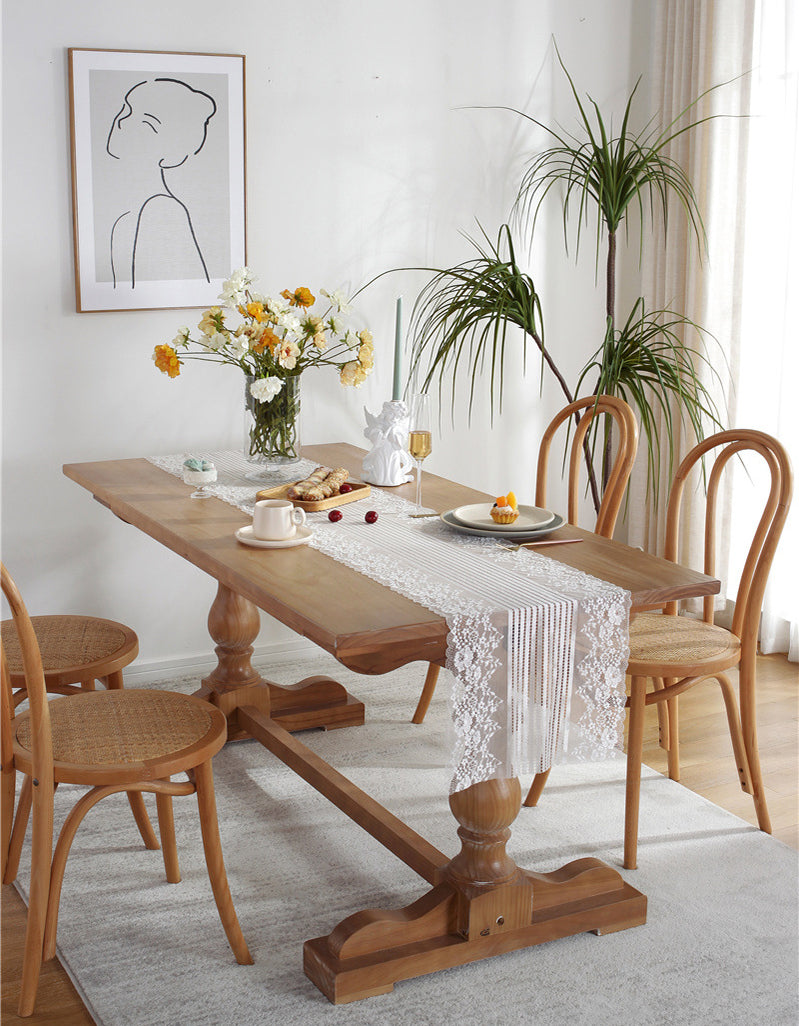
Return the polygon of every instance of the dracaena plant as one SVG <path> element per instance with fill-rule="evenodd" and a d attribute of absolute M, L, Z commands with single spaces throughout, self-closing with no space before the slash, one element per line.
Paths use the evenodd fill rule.
<path fill-rule="evenodd" d="M 531 339 L 542 353 L 544 363 L 554 374 L 568 402 L 581 394 L 613 394 L 625 399 L 638 411 L 647 445 L 648 479 L 656 491 L 663 451 L 670 463 L 673 454 L 675 417 L 689 424 L 700 440 L 708 424 L 721 426 L 719 411 L 704 380 L 703 367 L 715 374 L 706 350 L 713 338 L 688 318 L 671 310 L 648 311 L 644 299 L 638 298 L 622 327 L 617 329 L 616 286 L 618 233 L 637 230 L 639 255 L 643 253 L 647 225 L 658 211 L 666 224 L 674 203 L 684 213 L 701 252 L 705 247 L 705 232 L 693 185 L 668 151 L 675 138 L 698 129 L 713 116 L 691 118 L 704 92 L 663 128 L 656 127 L 654 117 L 639 132 L 632 129 L 632 110 L 638 82 L 628 97 L 618 133 L 614 134 L 596 101 L 582 98 L 558 54 L 576 106 L 578 126 L 574 134 L 548 126 L 521 111 L 514 111 L 545 131 L 554 144 L 533 156 L 523 174 L 514 207 L 515 223 L 532 235 L 542 204 L 553 194 L 559 194 L 566 247 L 569 251 L 569 220 L 576 215 L 575 256 L 587 228 L 593 236 L 598 268 L 605 244 L 605 321 L 602 342 L 579 376 L 574 395 L 557 369 L 551 349 L 545 348 L 541 302 L 531 278 L 519 269 L 509 226 L 503 225 L 496 245 L 476 245 L 479 254 L 472 260 L 445 270 L 437 270 L 419 295 L 411 325 L 414 367 L 425 366 L 424 388 L 468 366 L 470 378 L 470 413 L 479 375 L 490 373 L 492 413 L 497 395 L 501 403 L 508 324 L 521 328 L 524 347 Z M 607 473 L 611 441 L 608 428 L 603 446 L 599 446 L 600 478 Z M 656 425 L 656 410 L 664 411 L 665 451 Z M 597 511 L 601 495 L 589 465 L 592 498 Z M 638 215 L 632 228 L 628 215 L 633 211 Z"/>
<path fill-rule="evenodd" d="M 657 127 L 654 117 L 638 132 L 631 127 L 632 108 L 640 77 L 628 98 L 617 135 L 609 128 L 598 104 L 589 97 L 583 100 L 556 47 L 556 52 L 576 106 L 578 127 L 576 134 L 554 129 L 522 112 L 516 112 L 546 131 L 555 144 L 532 157 L 522 178 L 515 204 L 517 215 L 532 231 L 543 202 L 553 188 L 559 187 L 565 245 L 568 252 L 570 216 L 576 215 L 575 249 L 578 253 L 584 228 L 592 226 L 597 265 L 605 242 L 605 329 L 603 343 L 580 374 L 576 393 L 588 389 L 625 398 L 638 412 L 647 444 L 648 482 L 656 490 L 663 449 L 657 427 L 656 410 L 662 410 L 669 472 L 673 463 L 675 414 L 702 440 L 706 425 L 722 426 L 719 411 L 703 377 L 720 378 L 707 357 L 714 338 L 690 319 L 672 310 L 647 311 L 644 297 L 638 297 L 621 329 L 617 329 L 616 288 L 618 232 L 630 232 L 629 212 L 636 211 L 639 257 L 643 254 L 646 225 L 658 210 L 667 226 L 671 206 L 676 203 L 687 220 L 701 254 L 706 247 L 706 234 L 693 185 L 682 167 L 670 155 L 671 144 L 680 136 L 694 131 L 717 115 L 691 118 L 701 99 L 720 86 L 711 87 L 680 111 L 664 128 Z M 609 436 L 603 449 L 604 476 L 608 469 Z"/>

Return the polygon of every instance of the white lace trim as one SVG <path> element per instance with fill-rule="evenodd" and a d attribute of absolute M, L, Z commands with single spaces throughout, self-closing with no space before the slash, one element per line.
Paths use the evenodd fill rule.
<path fill-rule="evenodd" d="M 332 525 L 324 512 L 307 516 L 315 532 L 311 544 L 324 553 L 445 618 L 449 629 L 446 664 L 454 677 L 450 700 L 455 735 L 451 789 L 456 792 L 482 780 L 542 771 L 561 759 L 604 759 L 621 745 L 625 699 L 624 675 L 629 653 L 628 630 L 630 599 L 629 593 L 531 550 L 512 551 L 493 539 L 456 533 L 437 520 L 412 519 L 413 505 L 390 492 L 373 488 L 368 505 L 380 514 L 377 524 L 366 525 L 360 510 Z M 207 490 L 251 515 L 257 490 L 267 485 L 242 480 L 251 467 L 236 453 L 201 454 L 214 461 L 220 476 Z M 275 485 L 307 475 L 314 465 L 307 461 L 269 475 Z M 180 477 L 184 454 L 150 460 L 163 469 Z"/>

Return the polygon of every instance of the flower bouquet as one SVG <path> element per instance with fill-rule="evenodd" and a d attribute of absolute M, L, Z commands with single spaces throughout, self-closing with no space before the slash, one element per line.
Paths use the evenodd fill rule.
<path fill-rule="evenodd" d="M 304 286 L 275 297 L 260 294 L 251 288 L 254 277 L 248 268 L 235 270 L 219 297 L 221 304 L 205 311 L 198 325 L 199 337 L 193 339 L 189 327 L 181 327 L 170 344 L 157 345 L 152 356 L 157 368 L 171 377 L 177 377 L 185 359 L 199 359 L 234 365 L 245 373 L 245 405 L 249 417 L 245 455 L 250 461 L 268 466 L 288 465 L 298 460 L 299 379 L 305 368 L 326 365 L 338 367 L 341 385 L 360 386 L 374 366 L 374 347 L 371 334 L 367 330 L 355 331 L 346 322 L 352 309 L 340 293 L 321 290 L 327 305 L 319 315 L 312 311 L 317 298 Z"/>

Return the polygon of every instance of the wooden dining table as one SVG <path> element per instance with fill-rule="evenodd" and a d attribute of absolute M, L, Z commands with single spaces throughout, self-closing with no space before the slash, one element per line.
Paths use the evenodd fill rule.
<path fill-rule="evenodd" d="M 121 519 L 205 571 L 219 585 L 207 619 L 218 663 L 196 692 L 226 712 L 230 737 L 251 736 L 260 742 L 425 880 L 429 886 L 407 908 L 355 911 L 326 935 L 304 943 L 304 972 L 333 1003 L 343 1003 L 390 991 L 398 981 L 585 931 L 605 934 L 645 923 L 647 899 L 611 867 L 594 858 L 581 858 L 547 874 L 517 866 L 505 849 L 522 802 L 518 778 L 490 779 L 449 795 L 449 806 L 457 823 L 460 852 L 450 859 L 318 756 L 295 735 L 304 729 L 353 727 L 364 723 L 364 705 L 331 676 L 314 676 L 285 687 L 265 679 L 252 666 L 253 645 L 260 628 L 259 608 L 312 641 L 349 668 L 363 674 L 383 674 L 413 661 L 445 665 L 448 627 L 443 617 L 308 546 L 270 550 L 248 548 L 236 541 L 235 531 L 250 522 L 245 513 L 219 499 L 191 501 L 191 487 L 142 458 L 66 464 L 62 471 Z M 542 549 L 549 557 L 630 591 L 633 611 L 677 599 L 718 593 L 719 580 L 566 524 L 551 536 L 582 541 Z M 485 501 L 486 494 L 426 472 L 423 483 L 425 505 L 442 512 L 465 503 Z M 364 451 L 345 442 L 304 447 L 303 456 L 328 466 L 344 466 L 358 479 Z M 390 491 L 413 499 L 411 484 Z"/>

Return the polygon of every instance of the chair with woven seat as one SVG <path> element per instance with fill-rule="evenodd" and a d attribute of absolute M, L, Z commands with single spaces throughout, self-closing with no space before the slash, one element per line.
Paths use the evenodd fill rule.
<path fill-rule="evenodd" d="M 36 635 L 18 591 L 4 565 L 0 564 L 0 580 L 16 626 L 30 709 L 14 717 L 11 680 L 2 643 L 2 794 L 4 806 L 13 798 L 16 771 L 26 775 L 21 790 L 31 795 L 33 814 L 29 900 L 19 1010 L 21 1017 L 33 1013 L 41 963 L 55 955 L 58 908 L 66 861 L 75 834 L 86 813 L 104 797 L 119 792 L 155 794 L 167 881 L 180 882 L 171 796 L 196 794 L 206 863 L 219 915 L 237 963 L 252 964 L 231 898 L 221 850 L 211 760 L 226 742 L 227 724 L 222 712 L 200 698 L 167 691 L 115 689 L 82 693 L 48 701 Z M 90 785 L 68 814 L 53 851 L 53 791 L 61 783 Z M 186 773 L 188 780 L 172 782 L 171 776 Z"/>
<path fill-rule="evenodd" d="M 547 483 L 550 452 L 553 440 L 559 428 L 574 418 L 576 424 L 570 448 L 567 505 L 567 523 L 574 525 L 578 524 L 580 471 L 584 461 L 583 457 L 587 434 L 595 417 L 610 416 L 615 427 L 615 452 L 594 528 L 595 533 L 608 538 L 612 537 L 623 497 L 636 455 L 638 442 L 638 428 L 634 413 L 625 401 L 613 396 L 601 395 L 585 397 L 567 405 L 553 418 L 542 437 L 537 464 L 535 506 L 545 507 L 547 499 Z M 422 692 L 412 719 L 415 724 L 423 723 L 439 676 L 440 666 L 430 663 Z"/>
<path fill-rule="evenodd" d="M 110 689 L 123 688 L 122 670 L 138 656 L 138 638 L 132 629 L 121 623 L 93 616 L 55 614 L 35 616 L 31 619 L 41 654 L 46 690 L 50 694 L 70 695 L 94 690 L 98 681 Z M 18 707 L 27 697 L 19 640 L 13 618 L 0 622 L 0 629 L 13 691 L 14 708 Z M 148 848 L 157 850 L 160 846 L 149 820 L 142 795 L 138 793 L 128 793 L 128 799 L 143 841 Z M 21 847 L 30 811 L 30 806 L 21 805 L 17 811 L 18 829 L 14 836 Z M 4 875 L 9 853 L 4 844 L 2 858 Z M 11 816 L 14 808 L 4 810 L 4 815 Z M 4 837 L 11 838 L 10 831 L 5 831 Z"/>
<path fill-rule="evenodd" d="M 704 599 L 702 620 L 678 616 L 678 603 L 668 603 L 663 613 L 642 613 L 633 619 L 630 629 L 630 657 L 626 674 L 630 677 L 629 720 L 624 845 L 624 868 L 635 869 L 637 864 L 638 822 L 644 715 L 647 705 L 666 703 L 668 768 L 670 779 L 679 780 L 679 744 L 678 695 L 704 681 L 715 679 L 721 686 L 741 788 L 752 796 L 760 830 L 772 832 L 764 791 L 757 741 L 756 716 L 756 655 L 762 603 L 769 573 L 791 501 L 792 476 L 789 458 L 780 443 L 771 436 L 756 430 L 729 430 L 712 435 L 694 448 L 680 464 L 670 491 L 666 520 L 665 558 L 677 562 L 680 550 L 680 509 L 691 470 L 698 471 L 705 455 L 717 450 L 707 477 L 703 572 L 715 575 L 716 505 L 722 473 L 734 457 L 750 452 L 763 459 L 769 475 L 769 491 L 743 567 L 730 629 L 715 625 L 713 596 Z M 737 666 L 739 677 L 738 700 L 726 671 Z M 647 691 L 647 680 L 653 679 L 653 691 Z"/>

